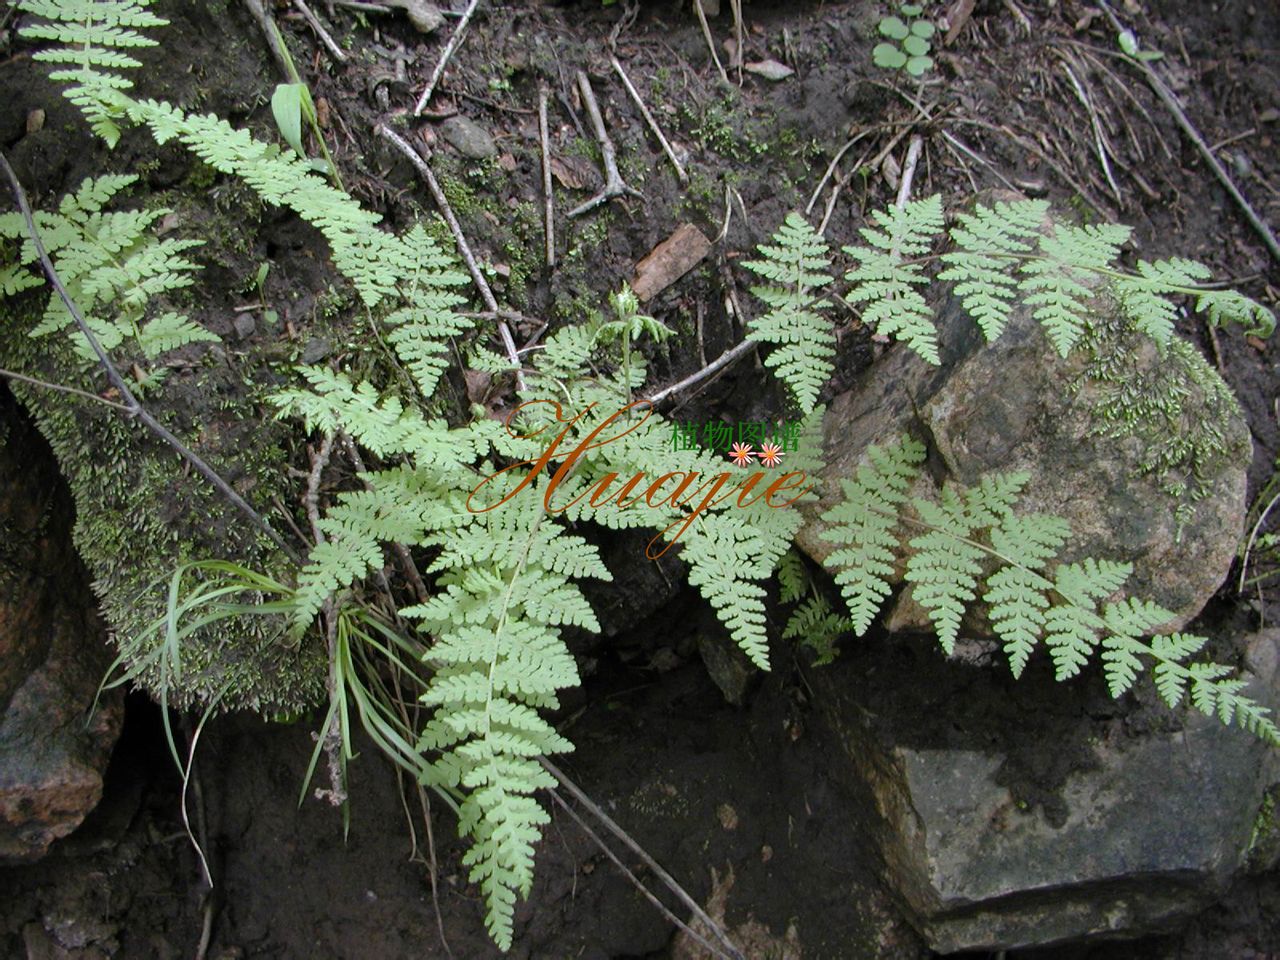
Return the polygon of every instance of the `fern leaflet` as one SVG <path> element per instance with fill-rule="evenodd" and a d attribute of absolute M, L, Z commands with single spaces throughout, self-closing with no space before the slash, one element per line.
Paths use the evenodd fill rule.
<path fill-rule="evenodd" d="M 762 245 L 757 248 L 763 259 L 744 262 L 744 266 L 768 281 L 769 285 L 752 287 L 752 293 L 771 307 L 768 313 L 749 321 L 747 339 L 777 345 L 765 361 L 766 366 L 777 369 L 802 412 L 809 414 L 817 403 L 818 393 L 832 375 L 835 338 L 831 323 L 823 316 L 820 290 L 833 279 L 825 273 L 830 267 L 827 243 L 799 214 L 792 212 L 773 236 L 774 245 Z"/>
<path fill-rule="evenodd" d="M 845 275 L 853 285 L 846 298 L 853 305 L 865 303 L 863 320 L 881 334 L 896 336 L 929 363 L 937 365 L 940 361 L 932 311 L 918 288 L 930 282 L 921 265 L 910 260 L 928 253 L 943 224 L 941 196 L 935 195 L 926 199 L 910 202 L 904 208 L 892 207 L 885 211 L 873 210 L 873 217 L 881 229 L 866 227 L 859 230 L 868 245 L 844 248 L 845 253 L 859 261 L 858 267 Z"/>

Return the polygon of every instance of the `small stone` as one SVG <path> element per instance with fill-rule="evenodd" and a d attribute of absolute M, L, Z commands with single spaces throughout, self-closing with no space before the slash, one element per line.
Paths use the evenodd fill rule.
<path fill-rule="evenodd" d="M 331 347 L 327 338 L 315 337 L 309 340 L 304 348 L 301 360 L 303 364 L 315 364 L 328 357 L 331 351 Z"/>
<path fill-rule="evenodd" d="M 773 59 L 744 64 L 743 69 L 748 72 L 757 75 L 774 82 L 780 81 L 794 75 L 793 69 Z"/>
<path fill-rule="evenodd" d="M 438 29 L 444 23 L 444 16 L 437 6 L 424 0 L 382 0 L 386 5 L 398 7 L 404 9 L 411 23 L 420 33 L 429 34 Z"/>
<path fill-rule="evenodd" d="M 33 109 L 28 114 L 26 120 L 26 134 L 32 134 L 42 130 L 45 124 L 46 115 L 44 110 L 40 109 Z"/>
<path fill-rule="evenodd" d="M 256 332 L 256 321 L 251 313 L 245 312 L 236 315 L 233 321 L 233 328 L 237 337 L 242 340 L 246 340 Z"/>
<path fill-rule="evenodd" d="M 446 141 L 464 156 L 474 159 L 485 159 L 496 155 L 497 149 L 492 135 L 478 124 L 463 116 L 453 116 L 440 125 L 440 132 Z"/>

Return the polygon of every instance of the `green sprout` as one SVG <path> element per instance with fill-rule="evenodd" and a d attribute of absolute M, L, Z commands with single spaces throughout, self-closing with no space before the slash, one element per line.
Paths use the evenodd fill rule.
<path fill-rule="evenodd" d="M 934 62 L 929 53 L 931 46 L 930 40 L 936 31 L 934 25 L 928 20 L 918 19 L 923 11 L 922 5 L 914 4 L 904 4 L 899 9 L 900 16 L 888 16 L 879 21 L 878 32 L 896 43 L 882 42 L 873 49 L 873 62 L 883 68 L 896 70 L 905 69 L 912 77 L 920 77 L 933 66 Z"/>

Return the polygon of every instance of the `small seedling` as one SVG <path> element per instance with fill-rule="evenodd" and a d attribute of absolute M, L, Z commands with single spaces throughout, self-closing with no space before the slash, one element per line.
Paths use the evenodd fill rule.
<path fill-rule="evenodd" d="M 879 33 L 896 43 L 882 42 L 873 49 L 873 60 L 876 65 L 888 69 L 898 70 L 903 69 L 913 77 L 920 77 L 933 66 L 934 60 L 928 55 L 931 48 L 930 38 L 935 34 L 935 27 L 929 20 L 919 19 L 923 11 L 922 5 L 914 4 L 905 4 L 899 7 L 900 16 L 890 15 L 881 20 L 878 27 Z"/>
<path fill-rule="evenodd" d="M 1144 51 L 1139 49 L 1139 44 L 1135 34 L 1127 29 L 1120 32 L 1116 39 L 1121 50 L 1127 57 L 1140 61 L 1154 61 L 1162 58 L 1163 54 L 1158 51 Z"/>

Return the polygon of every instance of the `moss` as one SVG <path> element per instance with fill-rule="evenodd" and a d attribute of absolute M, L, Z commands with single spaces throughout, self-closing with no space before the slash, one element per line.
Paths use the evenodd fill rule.
<path fill-rule="evenodd" d="M 164 637 L 139 638 L 163 615 L 167 581 L 178 564 L 197 559 L 232 559 L 289 581 L 291 564 L 209 485 L 193 475 L 170 448 L 139 425 L 102 406 L 48 391 L 14 385 L 53 449 L 73 495 L 76 509 L 75 543 L 94 580 L 94 587 L 126 670 L 144 662 Z M 249 356 L 236 366 L 223 350 L 206 352 L 204 362 L 173 372 L 147 399 L 148 408 L 264 514 L 271 515 L 273 502 L 297 500 L 282 484 L 286 475 L 288 434 L 284 427 L 262 419 L 261 389 L 252 384 L 259 361 Z M 286 644 L 276 637 L 265 617 L 234 619 L 192 636 L 183 646 L 181 681 L 165 691 L 174 706 L 204 706 L 220 696 L 222 705 L 274 712 L 306 708 L 318 702 L 324 690 L 325 658 L 320 643 Z M 70 339 L 62 336 L 33 339 L 27 336 L 43 308 L 46 292 L 38 290 L 0 306 L 0 364 L 51 381 L 98 392 L 104 388 L 102 374 L 75 355 Z M 211 237 L 200 252 L 231 262 L 236 256 Z M 137 679 L 156 694 L 163 679 L 155 669 L 144 669 Z"/>
<path fill-rule="evenodd" d="M 1174 336 L 1157 362 L 1151 362 L 1151 352 L 1160 349 L 1148 338 L 1131 327 L 1118 310 L 1103 310 L 1098 316 L 1113 318 L 1096 324 L 1081 343 L 1087 357 L 1083 375 L 1076 385 L 1090 404 L 1095 422 L 1093 434 L 1112 438 L 1133 437 L 1139 440 L 1144 453 L 1137 473 L 1154 477 L 1165 493 L 1176 500 L 1180 523 L 1189 520 L 1197 502 L 1211 492 L 1218 465 L 1228 460 L 1242 460 L 1249 456 L 1247 437 L 1228 434 L 1229 425 L 1243 415 L 1228 385 L 1191 343 Z"/>

